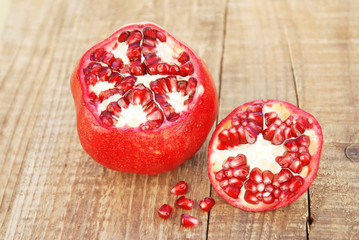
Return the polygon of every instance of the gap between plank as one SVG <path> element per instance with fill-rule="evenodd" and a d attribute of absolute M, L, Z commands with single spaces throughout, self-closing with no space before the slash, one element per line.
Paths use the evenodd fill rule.
<path fill-rule="evenodd" d="M 221 92 L 223 71 L 224 59 L 225 47 L 225 43 L 227 31 L 226 26 L 227 28 L 228 9 L 228 0 L 226 0 L 225 2 L 224 17 L 223 28 L 222 37 L 223 35 L 222 42 L 222 51 L 220 61 L 219 83 L 218 88 L 218 99 L 219 105 L 220 107 Z M 207 223 L 206 236 L 206 240 L 208 240 L 209 232 L 210 213 L 211 211 L 208 212 Z M 217 127 L 219 120 L 219 114 L 218 114 L 215 123 Z M 210 197 L 212 197 L 212 184 L 210 184 Z"/>
<path fill-rule="evenodd" d="M 290 60 L 292 76 L 293 78 L 294 88 L 295 86 L 296 102 L 298 107 L 301 108 L 301 104 L 300 104 L 298 87 L 296 73 L 294 65 L 293 55 L 291 46 L 286 26 L 284 25 L 283 27 L 287 43 Z M 310 193 L 308 188 L 307 193 L 307 201 L 308 205 L 306 223 L 306 239 L 309 240 L 309 233 L 312 222 L 313 224 L 313 219 L 311 215 L 311 208 Z"/>

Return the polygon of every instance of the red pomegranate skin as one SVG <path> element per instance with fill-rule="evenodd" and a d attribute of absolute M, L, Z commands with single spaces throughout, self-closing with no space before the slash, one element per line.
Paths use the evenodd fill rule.
<path fill-rule="evenodd" d="M 94 114 L 89 104 L 85 99 L 87 86 L 83 79 L 81 79 L 84 61 L 89 58 L 93 50 L 105 45 L 116 40 L 122 31 L 136 29 L 142 29 L 145 27 L 151 27 L 159 31 L 165 32 L 168 36 L 173 37 L 166 31 L 154 23 L 147 23 L 130 24 L 122 27 L 105 40 L 95 45 L 84 54 L 78 62 L 71 77 L 71 89 L 73 96 L 76 110 L 78 135 L 83 149 L 96 161 L 106 167 L 118 171 L 142 174 L 156 174 L 175 169 L 184 162 L 192 157 L 199 149 L 205 140 L 216 118 L 218 111 L 218 99 L 215 85 L 211 75 L 205 63 L 185 44 L 177 40 L 179 45 L 183 47 L 186 51 L 191 54 L 191 59 L 195 69 L 196 77 L 203 87 L 204 91 L 190 111 L 184 112 L 176 122 L 168 122 L 163 124 L 160 128 L 149 131 L 142 131 L 137 128 L 109 128 L 102 124 L 98 115 Z"/>

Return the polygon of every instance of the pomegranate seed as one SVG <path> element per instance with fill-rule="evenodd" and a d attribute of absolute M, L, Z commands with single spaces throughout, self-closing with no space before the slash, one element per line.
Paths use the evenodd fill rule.
<path fill-rule="evenodd" d="M 157 31 L 157 37 L 161 42 L 165 42 L 166 40 L 166 36 L 163 32 Z"/>
<path fill-rule="evenodd" d="M 200 222 L 198 218 L 185 214 L 182 214 L 181 217 L 181 225 L 184 227 L 195 227 L 199 226 Z"/>
<path fill-rule="evenodd" d="M 215 200 L 213 198 L 207 197 L 205 198 L 203 199 L 205 200 L 201 200 L 199 204 L 199 206 L 203 211 L 208 212 L 212 209 L 211 208 L 215 205 Z"/>
<path fill-rule="evenodd" d="M 184 64 L 180 67 L 180 75 L 183 76 L 187 76 L 193 74 L 194 71 L 193 66 L 191 62 L 188 62 Z"/>
<path fill-rule="evenodd" d="M 127 31 L 125 31 L 121 33 L 118 38 L 118 42 L 125 42 L 129 36 L 131 34 Z"/>
<path fill-rule="evenodd" d="M 147 27 L 143 29 L 143 34 L 145 38 L 155 39 L 153 40 L 155 40 L 157 36 L 157 31 L 149 27 Z"/>
<path fill-rule="evenodd" d="M 257 183 L 257 184 L 262 182 L 263 180 L 262 175 L 262 171 L 258 168 L 253 168 L 251 172 L 249 178 L 250 179 L 255 183 Z"/>
<path fill-rule="evenodd" d="M 106 53 L 104 49 L 102 48 L 98 48 L 100 49 L 97 49 L 91 54 L 90 59 L 92 61 L 101 61 L 105 53 Z"/>
<path fill-rule="evenodd" d="M 112 64 L 115 59 L 113 54 L 108 52 L 106 52 L 103 57 L 102 62 L 108 65 L 109 66 Z"/>
<path fill-rule="evenodd" d="M 107 111 L 103 111 L 100 115 L 100 119 L 105 126 L 112 127 L 114 124 L 114 119 L 112 118 L 112 114 Z"/>
<path fill-rule="evenodd" d="M 184 52 L 182 52 L 179 57 L 178 60 L 179 62 L 183 64 L 189 61 L 189 57 L 188 53 Z"/>
<path fill-rule="evenodd" d="M 120 71 L 120 70 L 123 65 L 123 61 L 121 59 L 117 58 L 115 58 L 111 65 L 111 68 L 116 71 Z"/>
<path fill-rule="evenodd" d="M 186 196 L 182 196 L 176 200 L 176 206 L 186 210 L 190 210 L 192 209 L 194 205 L 194 201 L 191 199 L 184 197 Z"/>
<path fill-rule="evenodd" d="M 132 31 L 129 35 L 127 39 L 127 43 L 129 46 L 135 44 L 139 44 L 141 42 L 142 38 L 142 34 L 139 30 L 136 30 Z"/>
<path fill-rule="evenodd" d="M 259 201 L 254 193 L 249 191 L 246 191 L 244 197 L 245 200 L 249 203 L 254 204 L 258 204 L 259 202 Z"/>
<path fill-rule="evenodd" d="M 166 220 L 167 219 L 169 218 L 171 214 L 173 209 L 172 208 L 170 205 L 166 204 L 165 204 L 163 205 L 162 205 L 158 211 L 158 215 L 162 218 Z"/>
<path fill-rule="evenodd" d="M 175 195 L 182 195 L 187 193 L 188 191 L 188 185 L 185 181 L 181 181 L 179 182 L 172 188 L 170 192 Z"/>
<path fill-rule="evenodd" d="M 157 66 L 157 70 L 158 74 L 168 74 L 169 70 L 169 65 L 165 63 L 159 63 Z"/>

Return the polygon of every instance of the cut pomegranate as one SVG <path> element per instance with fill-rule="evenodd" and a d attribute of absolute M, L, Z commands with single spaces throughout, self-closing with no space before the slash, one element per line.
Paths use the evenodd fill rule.
<path fill-rule="evenodd" d="M 172 170 L 188 159 L 200 148 L 208 134 L 215 120 L 218 110 L 218 101 L 214 82 L 205 64 L 190 48 L 175 38 L 162 28 L 152 23 L 140 23 L 123 26 L 108 38 L 94 46 L 84 54 L 78 63 L 71 78 L 71 87 L 77 113 L 77 128 L 81 144 L 87 153 L 95 160 L 106 167 L 120 171 L 147 174 L 155 174 L 166 171 Z"/>
<path fill-rule="evenodd" d="M 200 222 L 198 218 L 185 214 L 182 214 L 181 217 L 181 225 L 184 227 L 195 227 L 199 226 Z"/>
<path fill-rule="evenodd" d="M 176 203 L 176 206 L 186 210 L 191 210 L 193 208 L 194 204 L 194 200 L 184 197 L 186 196 L 181 196 L 181 197 L 177 199 L 175 205 Z"/>
<path fill-rule="evenodd" d="M 175 195 L 182 195 L 187 193 L 188 191 L 188 185 L 185 181 L 181 181 L 179 182 L 171 189 L 171 193 Z"/>
<path fill-rule="evenodd" d="M 207 197 L 205 198 L 203 199 L 205 200 L 201 200 L 199 204 L 199 206 L 203 211 L 208 212 L 212 209 L 211 208 L 215 205 L 215 200 L 213 198 Z"/>
<path fill-rule="evenodd" d="M 165 204 L 163 205 L 162 205 L 158 211 L 158 215 L 162 218 L 164 219 L 168 219 L 169 218 L 171 214 L 173 209 L 172 208 L 170 205 L 166 204 Z"/>
<path fill-rule="evenodd" d="M 277 209 L 285 206 L 295 201 L 308 189 L 316 176 L 318 170 L 323 140 L 321 128 L 315 117 L 288 103 L 275 100 L 257 100 L 243 105 L 237 108 L 226 117 L 217 127 L 210 141 L 208 153 L 208 168 L 210 180 L 216 192 L 225 200 L 232 205 L 248 211 L 261 211 Z"/>

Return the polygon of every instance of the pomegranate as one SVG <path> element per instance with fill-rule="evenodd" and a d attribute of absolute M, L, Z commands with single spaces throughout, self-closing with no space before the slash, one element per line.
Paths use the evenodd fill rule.
<path fill-rule="evenodd" d="M 181 181 L 179 182 L 171 189 L 171 193 L 175 195 L 182 195 L 187 193 L 188 191 L 188 185 L 185 181 Z"/>
<path fill-rule="evenodd" d="M 214 82 L 204 62 L 187 46 L 175 38 L 165 30 L 157 25 L 145 22 L 123 26 L 110 36 L 87 51 L 79 61 L 71 77 L 71 88 L 75 104 L 77 116 L 77 128 L 80 141 L 85 151 L 97 162 L 111 169 L 120 171 L 144 174 L 155 174 L 174 169 L 187 160 L 200 148 L 209 132 L 218 112 L 218 101 Z"/>
<path fill-rule="evenodd" d="M 257 100 L 240 106 L 230 113 L 216 128 L 209 143 L 208 158 L 208 168 L 210 180 L 216 192 L 226 201 L 232 205 L 248 211 L 263 211 L 281 208 L 295 201 L 308 189 L 316 176 L 318 170 L 323 140 L 321 128 L 318 122 L 313 116 L 291 104 L 276 100 Z"/>

